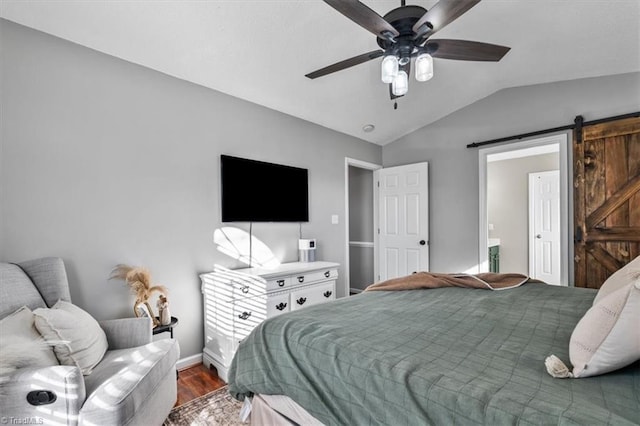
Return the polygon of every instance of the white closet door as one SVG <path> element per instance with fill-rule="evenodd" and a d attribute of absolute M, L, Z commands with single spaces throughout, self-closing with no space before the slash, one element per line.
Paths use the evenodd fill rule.
<path fill-rule="evenodd" d="M 559 170 L 529 174 L 529 227 L 530 237 L 529 275 L 533 278 L 540 279 L 548 284 L 561 285 L 560 220 L 560 193 Z"/>
<path fill-rule="evenodd" d="M 375 172 L 378 188 L 378 201 L 379 219 L 378 240 L 379 244 L 378 257 L 379 281 L 407 275 L 419 271 L 427 271 L 429 267 L 428 196 L 428 162 L 408 165 L 381 169 Z"/>

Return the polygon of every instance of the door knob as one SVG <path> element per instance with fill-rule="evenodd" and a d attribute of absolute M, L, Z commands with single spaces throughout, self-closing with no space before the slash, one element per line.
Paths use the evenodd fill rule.
<path fill-rule="evenodd" d="M 536 237 L 537 239 L 541 239 L 542 238 L 541 234 L 537 234 Z"/>
<path fill-rule="evenodd" d="M 426 244 L 425 240 L 421 240 L 420 239 L 419 244 L 424 246 Z"/>

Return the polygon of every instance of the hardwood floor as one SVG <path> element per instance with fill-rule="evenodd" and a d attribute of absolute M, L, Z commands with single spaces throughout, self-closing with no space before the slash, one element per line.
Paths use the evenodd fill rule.
<path fill-rule="evenodd" d="M 178 397 L 175 406 L 181 405 L 191 400 L 220 388 L 226 384 L 223 380 L 219 378 L 215 369 L 207 369 L 204 365 L 200 364 L 183 370 L 180 370 L 177 383 L 178 391 Z"/>

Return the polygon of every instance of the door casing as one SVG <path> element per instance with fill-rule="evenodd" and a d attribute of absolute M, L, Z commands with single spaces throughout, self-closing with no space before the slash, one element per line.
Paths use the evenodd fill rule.
<path fill-rule="evenodd" d="M 345 232 L 344 236 L 345 246 L 345 265 L 343 265 L 345 289 L 342 296 L 349 296 L 350 292 L 350 247 L 349 211 L 349 166 L 375 171 L 383 167 L 381 165 L 352 158 L 345 157 L 344 177 L 345 199 L 345 211 L 344 220 Z M 378 277 L 377 252 L 377 234 L 375 231 L 377 228 L 377 192 L 375 186 L 375 180 L 374 178 L 373 205 L 371 206 L 374 210 L 373 214 L 374 238 L 374 276 Z"/>
<path fill-rule="evenodd" d="M 479 249 L 477 272 L 489 272 L 488 255 L 488 220 L 487 197 L 487 159 L 488 155 L 552 144 L 559 144 L 560 199 L 560 228 L 565 231 L 561 233 L 561 285 L 569 285 L 573 269 L 569 267 L 570 252 L 569 239 L 573 237 L 572 229 L 573 221 L 569 214 L 570 208 L 569 201 L 572 196 L 571 186 L 573 181 L 569 173 L 569 156 L 568 144 L 569 138 L 567 133 L 560 133 L 555 135 L 518 142 L 514 142 L 487 148 L 480 148 L 479 153 L 479 234 L 478 251 Z"/>

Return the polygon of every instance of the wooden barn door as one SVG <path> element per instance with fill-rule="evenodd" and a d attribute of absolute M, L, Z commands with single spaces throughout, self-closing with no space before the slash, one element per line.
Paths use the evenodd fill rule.
<path fill-rule="evenodd" d="M 574 133 L 574 211 L 575 285 L 579 287 L 599 288 L 610 275 L 640 254 L 640 117 L 619 120 L 586 126 L 580 131 L 579 125 Z"/>

